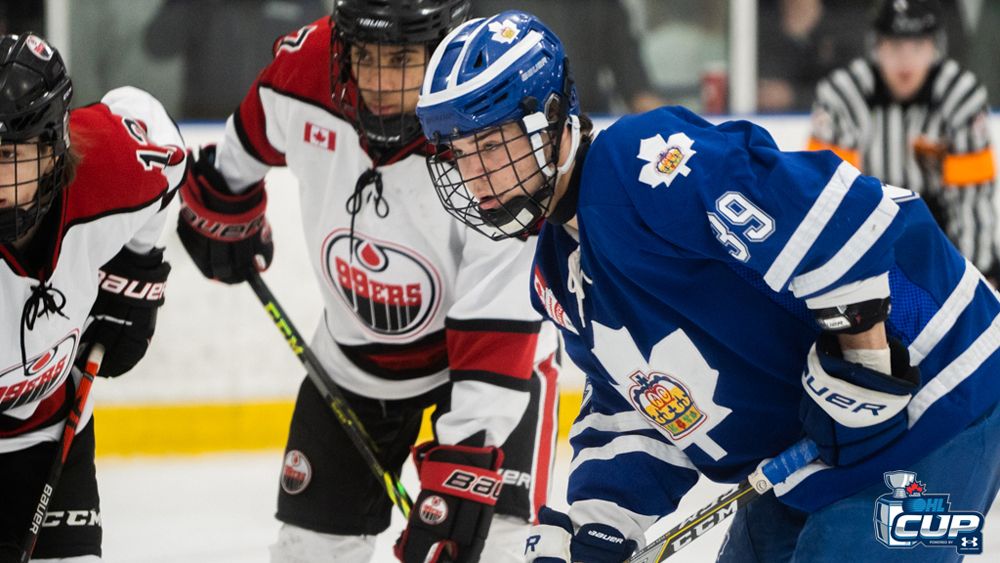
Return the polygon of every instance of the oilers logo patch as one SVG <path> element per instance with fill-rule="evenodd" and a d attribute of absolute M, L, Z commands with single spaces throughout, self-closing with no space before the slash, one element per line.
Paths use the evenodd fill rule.
<path fill-rule="evenodd" d="M 312 472 L 310 463 L 305 455 L 301 452 L 297 450 L 290 450 L 285 455 L 280 482 L 281 489 L 292 496 L 300 493 L 305 490 L 311 480 Z"/>
<path fill-rule="evenodd" d="M 646 374 L 638 372 L 629 377 L 635 383 L 629 388 L 628 396 L 634 407 L 668 432 L 671 438 L 676 439 L 686 436 L 706 420 L 707 416 L 696 404 L 687 388 L 678 381 L 665 374 L 655 373 Z"/>
<path fill-rule="evenodd" d="M 26 366 L 22 366 L 19 362 L 0 373 L 0 412 L 8 410 L 43 399 L 56 390 L 66 379 L 72 367 L 78 340 L 78 331 L 74 330 L 50 349 L 28 360 Z"/>
<path fill-rule="evenodd" d="M 448 515 L 448 508 L 447 504 L 442 497 L 435 495 L 430 495 L 424 499 L 419 508 L 419 516 L 422 521 L 429 525 L 436 525 L 445 521 Z"/>
<path fill-rule="evenodd" d="M 384 338 L 408 337 L 425 329 L 440 305 L 442 284 L 440 275 L 428 260 L 414 250 L 398 244 L 378 240 L 355 231 L 352 239 L 347 229 L 337 229 L 328 236 L 323 246 L 325 273 L 328 283 L 365 329 Z"/>

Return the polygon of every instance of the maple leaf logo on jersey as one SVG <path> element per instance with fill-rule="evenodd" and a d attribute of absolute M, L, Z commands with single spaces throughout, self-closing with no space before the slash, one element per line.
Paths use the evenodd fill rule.
<path fill-rule="evenodd" d="M 424 329 L 440 306 L 442 284 L 440 275 L 428 260 L 414 250 L 398 244 L 378 240 L 354 230 L 353 238 L 348 229 L 336 229 L 327 238 L 323 245 L 325 276 L 334 291 L 355 314 L 363 328 L 384 338 L 407 337 Z"/>
<path fill-rule="evenodd" d="M 661 183 L 669 187 L 677 175 L 687 176 L 691 170 L 686 164 L 697 151 L 692 150 L 694 141 L 683 133 L 674 133 L 665 142 L 660 134 L 642 140 L 637 158 L 642 159 L 648 163 L 642 167 L 638 180 L 655 189 Z"/>

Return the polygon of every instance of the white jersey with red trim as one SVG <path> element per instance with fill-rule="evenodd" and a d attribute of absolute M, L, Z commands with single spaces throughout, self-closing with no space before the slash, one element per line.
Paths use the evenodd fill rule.
<path fill-rule="evenodd" d="M 451 410 L 437 422 L 438 440 L 453 444 L 485 429 L 487 444 L 501 444 L 519 420 L 527 401 L 526 385 L 534 365 L 553 353 L 558 343 L 554 330 L 532 309 L 529 299 L 529 272 L 534 243 L 515 240 L 496 243 L 466 228 L 443 211 L 427 172 L 422 140 L 376 162 L 364 148 L 356 130 L 331 99 L 330 76 L 341 73 L 330 65 L 332 21 L 325 17 L 275 42 L 275 58 L 254 83 L 236 114 L 228 120 L 225 138 L 217 150 L 217 166 L 233 189 L 240 190 L 262 179 L 271 166 L 287 166 L 299 181 L 303 225 L 313 269 L 322 289 L 325 312 L 311 343 L 316 353 L 338 384 L 359 395 L 396 400 L 421 394 L 448 381 L 454 381 Z M 373 169 L 381 176 L 356 195 L 360 208 L 353 217 L 347 208 L 359 179 Z"/>
<path fill-rule="evenodd" d="M 99 288 L 99 269 L 126 246 L 134 252 L 148 253 L 160 237 L 166 219 L 163 209 L 185 176 L 186 156 L 180 133 L 159 102 L 142 90 L 126 87 L 110 91 L 99 103 L 71 111 L 69 122 L 71 144 L 82 157 L 73 181 L 63 189 L 28 246 L 20 251 L 8 244 L 0 244 L 0 317 L 5 324 L 0 336 L 0 454 L 58 439 L 79 376 L 70 371 Z M 85 428 L 93 409 L 92 397 L 84 407 L 79 429 Z"/>

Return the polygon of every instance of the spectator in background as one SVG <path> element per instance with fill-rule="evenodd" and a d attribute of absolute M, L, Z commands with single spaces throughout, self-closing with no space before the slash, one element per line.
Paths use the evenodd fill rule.
<path fill-rule="evenodd" d="M 944 10 L 938 0 L 884 0 L 875 15 L 870 57 L 857 59 L 818 82 L 812 120 L 811 150 L 830 149 L 865 173 L 882 179 L 887 183 L 915 191 L 923 197 L 939 224 L 959 250 L 992 280 L 997 280 L 1000 267 L 997 256 L 995 204 L 995 168 L 988 124 L 987 92 L 973 73 L 943 55 L 945 40 Z"/>
<path fill-rule="evenodd" d="M 862 54 L 863 42 L 858 39 L 855 22 L 864 17 L 870 4 L 869 0 L 761 0 L 759 4 L 758 49 L 759 57 L 758 108 L 762 111 L 803 111 L 808 110 L 816 83 L 836 67 Z"/>
<path fill-rule="evenodd" d="M 587 72 L 575 73 L 576 87 L 582 104 L 594 113 L 643 112 L 666 104 L 666 100 L 653 91 L 639 55 L 639 46 L 633 33 L 629 13 L 619 0 L 473 0 L 473 17 L 488 17 L 506 10 L 523 10 L 537 15 L 541 20 L 546 21 L 563 40 L 571 68 L 586 68 Z M 583 17 L 568 17 L 568 14 L 581 14 Z"/>
<path fill-rule="evenodd" d="M 242 101 L 247 85 L 253 82 L 259 70 L 270 62 L 272 55 L 269 42 L 262 43 L 261 38 L 276 39 L 300 22 L 313 20 L 327 12 L 323 0 L 165 0 L 146 28 L 145 49 L 154 58 L 182 57 L 184 62 L 184 84 L 180 115 L 188 119 L 223 119 Z"/>

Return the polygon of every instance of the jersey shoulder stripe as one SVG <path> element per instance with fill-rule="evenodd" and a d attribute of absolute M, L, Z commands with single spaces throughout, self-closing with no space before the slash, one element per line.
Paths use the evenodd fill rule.
<path fill-rule="evenodd" d="M 245 152 L 259 162 L 271 166 L 285 166 L 284 146 L 268 137 L 269 121 L 281 118 L 275 113 L 274 95 L 298 100 L 336 114 L 331 97 L 331 77 L 341 71 L 331 66 L 331 42 L 334 23 L 327 15 L 280 38 L 273 45 L 274 58 L 260 73 L 233 116 L 232 123 L 237 137 Z M 281 123 L 269 125 L 280 127 Z"/>
<path fill-rule="evenodd" d="M 181 183 L 186 166 L 186 153 L 182 146 L 161 146 L 150 142 L 146 123 L 139 119 L 117 115 L 105 104 L 99 103 L 72 111 L 70 117 L 71 142 L 82 157 L 75 177 L 67 189 L 66 223 L 76 223 L 115 213 L 141 208 L 161 200 Z"/>
<path fill-rule="evenodd" d="M 329 16 L 325 16 L 301 28 L 278 39 L 273 46 L 274 59 L 261 73 L 258 79 L 258 86 L 265 86 L 279 92 L 286 92 L 293 97 L 312 101 L 314 105 L 332 109 L 330 77 L 338 70 L 330 67 L 330 47 L 334 24 Z"/>

